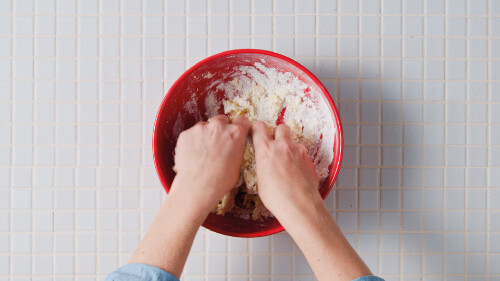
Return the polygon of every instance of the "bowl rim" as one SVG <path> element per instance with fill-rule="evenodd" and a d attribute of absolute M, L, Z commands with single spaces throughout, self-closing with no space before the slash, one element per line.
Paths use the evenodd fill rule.
<path fill-rule="evenodd" d="M 328 102 L 335 118 L 335 125 L 337 130 L 338 138 L 340 142 L 334 156 L 334 160 L 338 160 L 328 184 L 331 186 L 324 195 L 322 195 L 323 200 L 326 198 L 333 188 L 336 179 L 339 173 L 342 162 L 344 141 L 343 138 L 343 130 L 338 110 L 333 101 L 330 94 L 326 88 L 316 76 L 305 67 L 296 61 L 286 56 L 271 51 L 256 49 L 234 49 L 215 54 L 204 59 L 195 64 L 183 73 L 170 87 L 163 99 L 158 109 L 153 127 L 152 146 L 153 158 L 156 172 L 164 190 L 168 194 L 171 188 L 167 183 L 165 177 L 161 171 L 156 148 L 159 142 L 156 137 L 159 118 L 172 92 L 177 86 L 182 81 L 195 70 L 207 62 L 223 56 L 246 53 L 267 55 L 284 61 L 293 65 L 302 71 L 319 87 L 321 92 Z M 237 233 L 223 229 L 211 224 L 207 224 L 205 220 L 201 226 L 218 233 L 235 237 L 252 238 L 260 237 L 274 234 L 285 230 L 283 226 L 276 227 L 268 230 L 248 233 Z"/>

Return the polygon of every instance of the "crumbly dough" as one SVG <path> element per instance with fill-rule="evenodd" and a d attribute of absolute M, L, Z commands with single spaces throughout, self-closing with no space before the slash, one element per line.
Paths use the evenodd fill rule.
<path fill-rule="evenodd" d="M 290 100 L 291 93 L 268 93 L 260 86 L 255 83 L 249 91 L 245 91 L 240 95 L 229 99 L 223 100 L 224 111 L 232 119 L 242 115 L 247 117 L 251 121 L 264 121 L 267 125 L 272 135 L 276 127 L 278 117 L 286 110 L 293 110 L 300 105 L 300 99 L 293 99 L 291 103 L 286 103 L 285 97 Z M 214 212 L 221 215 L 231 211 L 235 205 L 235 197 L 239 190 L 244 193 L 243 205 L 252 212 L 251 213 L 241 212 L 244 217 L 250 217 L 254 220 L 262 220 L 272 215 L 263 204 L 258 195 L 257 177 L 255 155 L 253 145 L 250 138 L 248 138 L 245 146 L 243 160 L 240 172 L 240 183 L 245 182 L 244 186 L 240 184 L 224 196 L 214 209 Z M 315 141 L 311 136 L 305 136 L 303 130 L 303 125 L 292 119 L 285 122 L 291 129 L 294 141 L 301 143 L 309 150 L 314 145 Z M 239 82 L 238 78 L 233 78 L 232 84 L 237 87 Z"/>

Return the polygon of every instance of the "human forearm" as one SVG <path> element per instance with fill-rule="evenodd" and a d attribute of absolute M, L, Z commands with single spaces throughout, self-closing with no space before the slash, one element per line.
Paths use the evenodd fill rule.
<path fill-rule="evenodd" d="M 311 204 L 296 204 L 276 215 L 282 224 L 287 230 L 303 252 L 318 280 L 352 280 L 358 277 L 369 275 L 372 273 L 350 245 L 334 220 L 319 194 L 306 197 Z"/>
<path fill-rule="evenodd" d="M 179 278 L 181 274 L 197 230 L 208 214 L 210 207 L 206 202 L 200 202 L 193 196 L 186 191 L 185 185 L 197 183 L 190 183 L 181 179 L 177 178 L 174 182 L 170 193 L 146 235 L 131 258 L 130 263 L 142 263 L 152 265 L 162 269 L 170 273 Z"/>

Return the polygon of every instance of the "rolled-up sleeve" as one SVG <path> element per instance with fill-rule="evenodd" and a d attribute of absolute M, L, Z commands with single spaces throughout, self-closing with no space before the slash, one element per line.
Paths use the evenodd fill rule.
<path fill-rule="evenodd" d="M 385 280 L 381 278 L 373 275 L 370 275 L 366 276 L 360 277 L 352 281 L 383 281 Z"/>
<path fill-rule="evenodd" d="M 123 266 L 111 273 L 106 277 L 106 281 L 178 281 L 180 280 L 168 272 L 154 266 L 144 264 L 136 263 L 132 263 Z"/>

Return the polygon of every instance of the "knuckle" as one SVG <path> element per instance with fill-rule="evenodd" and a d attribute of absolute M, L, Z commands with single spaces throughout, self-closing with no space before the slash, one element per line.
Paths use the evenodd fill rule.
<path fill-rule="evenodd" d="M 295 146 L 297 146 L 297 151 L 298 149 L 299 153 L 303 154 L 307 154 L 308 152 L 305 146 L 299 143 Z"/>
<path fill-rule="evenodd" d="M 276 127 L 279 128 L 282 130 L 288 130 L 286 131 L 290 130 L 290 127 L 285 124 L 281 124 Z"/>
<path fill-rule="evenodd" d="M 188 131 L 183 131 L 179 134 L 178 138 L 178 142 L 182 142 L 184 138 L 185 140 L 187 132 Z"/>
<path fill-rule="evenodd" d="M 240 126 L 234 126 L 232 130 L 232 135 L 237 138 L 238 138 L 242 136 L 244 132 L 243 133 L 243 128 Z"/>
<path fill-rule="evenodd" d="M 290 154 L 292 153 L 292 149 L 291 144 L 284 140 L 277 140 L 275 141 L 277 149 L 281 152 L 286 152 L 284 153 Z"/>
<path fill-rule="evenodd" d="M 211 124 L 213 128 L 218 129 L 222 129 L 224 125 L 224 122 L 223 121 L 219 119 L 216 119 L 210 122 L 210 124 Z"/>

